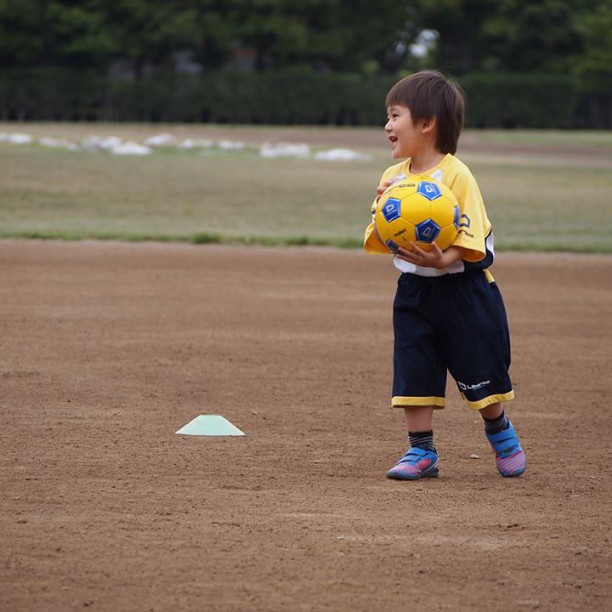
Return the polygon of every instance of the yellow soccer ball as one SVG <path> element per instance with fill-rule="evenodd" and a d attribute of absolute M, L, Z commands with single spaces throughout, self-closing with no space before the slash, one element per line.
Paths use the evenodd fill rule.
<path fill-rule="evenodd" d="M 448 248 L 456 239 L 460 220 L 460 207 L 454 195 L 449 187 L 428 177 L 415 177 L 403 179 L 390 186 L 382 195 L 376 207 L 374 220 L 376 233 L 380 239 L 392 252 L 396 252 L 399 246 L 410 250 L 410 243 L 415 242 L 422 250 L 431 251 L 434 241 L 441 250 Z"/>

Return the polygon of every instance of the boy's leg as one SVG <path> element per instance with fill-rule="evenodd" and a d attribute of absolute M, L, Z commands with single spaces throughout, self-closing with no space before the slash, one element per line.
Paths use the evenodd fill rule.
<path fill-rule="evenodd" d="M 508 325 L 502 297 L 496 284 L 488 282 L 487 276 L 480 270 L 448 279 L 447 299 L 444 303 L 447 315 L 443 320 L 449 322 L 446 351 L 450 371 L 463 397 L 471 409 L 479 411 L 484 419 L 486 436 L 495 453 L 498 470 L 504 476 L 516 476 L 524 472 L 526 465 L 525 456 L 514 428 L 503 412 L 502 402 L 513 400 L 514 394 L 508 371 L 511 359 Z"/>
<path fill-rule="evenodd" d="M 432 406 L 406 406 L 404 409 L 407 428 L 408 432 L 420 432 L 432 430 L 434 407 Z"/>
<path fill-rule="evenodd" d="M 398 286 L 393 307 L 394 342 L 392 403 L 394 407 L 414 409 L 414 415 L 421 414 L 418 409 L 432 407 L 443 408 L 445 401 L 446 373 L 446 364 L 441 354 L 441 345 L 437 329 L 431 318 L 432 309 L 430 280 L 409 274 L 402 274 L 398 280 Z"/>
<path fill-rule="evenodd" d="M 446 382 L 446 366 L 440 354 L 440 344 L 436 328 L 431 319 L 431 280 L 403 273 L 398 280 L 398 287 L 394 302 L 393 324 L 394 328 L 394 371 L 392 405 L 404 409 L 411 448 L 386 475 L 391 479 L 412 480 L 425 477 L 434 477 L 438 475 L 438 457 L 433 444 L 432 422 L 434 408 L 443 408 Z"/>
<path fill-rule="evenodd" d="M 449 370 L 456 382 L 462 396 L 472 410 L 481 410 L 495 404 L 512 400 L 514 396 L 509 370 L 511 359 L 511 351 L 508 324 L 502 297 L 496 284 L 490 283 L 483 270 L 478 270 L 450 276 L 445 281 L 445 290 L 439 301 L 444 312 L 442 322 L 446 327 L 444 351 Z"/>
<path fill-rule="evenodd" d="M 504 411 L 500 402 L 497 402 L 486 407 L 480 410 L 481 415 L 485 421 L 491 421 L 499 419 Z"/>
<path fill-rule="evenodd" d="M 526 470 L 526 457 L 515 429 L 503 410 L 501 403 L 497 403 L 488 406 L 480 411 L 485 425 L 485 434 L 495 454 L 497 468 L 500 474 L 505 477 L 512 477 L 521 475 Z"/>
<path fill-rule="evenodd" d="M 387 478 L 399 480 L 414 480 L 427 477 L 438 477 L 438 456 L 433 441 L 433 432 L 432 427 L 434 406 L 406 406 L 404 408 L 410 446 L 407 452 L 387 474 Z"/>

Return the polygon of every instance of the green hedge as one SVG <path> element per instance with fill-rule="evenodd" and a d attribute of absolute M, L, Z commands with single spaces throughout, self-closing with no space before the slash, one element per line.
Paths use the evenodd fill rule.
<path fill-rule="evenodd" d="M 103 107 L 107 98 L 108 83 L 106 78 L 90 71 L 80 71 L 52 68 L 53 69 L 0 70 L 0 117 L 5 120 L 80 120 L 97 118 L 99 109 Z"/>
<path fill-rule="evenodd" d="M 460 81 L 467 95 L 467 122 L 470 127 L 487 128 L 567 128 L 573 125 L 578 102 L 579 88 L 577 80 L 570 76 L 541 74 L 493 73 L 473 73 L 465 75 Z"/>
<path fill-rule="evenodd" d="M 299 75 L 283 73 L 249 74 L 220 73 L 201 77 L 187 76 L 176 76 L 163 79 L 149 79 L 134 83 L 109 83 L 111 107 L 104 112 L 120 120 L 187 121 L 226 123 L 284 124 L 343 124 L 364 125 L 380 123 L 385 114 L 381 101 L 389 83 L 380 81 L 364 81 L 353 75 Z"/>
<path fill-rule="evenodd" d="M 136 82 L 111 80 L 94 72 L 55 68 L 24 70 L 0 70 L 0 118 L 7 120 L 84 120 L 293 124 L 381 125 L 385 116 L 384 97 L 395 78 L 366 78 L 350 74 L 322 74 L 286 72 L 255 74 L 212 73 L 200 76 L 178 75 L 163 77 L 148 77 Z M 579 107 L 581 127 L 589 127 L 589 117 L 584 115 L 584 97 L 576 80 L 570 76 L 541 74 L 471 73 L 459 79 L 467 94 L 467 125 L 471 127 L 496 128 L 562 128 L 576 126 Z"/>

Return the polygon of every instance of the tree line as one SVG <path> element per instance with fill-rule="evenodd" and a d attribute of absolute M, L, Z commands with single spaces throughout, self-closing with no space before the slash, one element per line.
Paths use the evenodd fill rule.
<path fill-rule="evenodd" d="M 69 87 L 96 82 L 77 112 L 88 116 L 134 106 L 130 101 L 161 83 L 180 88 L 217 87 L 232 73 L 238 82 L 253 83 L 253 75 L 290 75 L 279 81 L 290 87 L 307 78 L 323 91 L 338 77 L 338 84 L 357 79 L 368 89 L 418 69 L 436 67 L 465 82 L 496 83 L 503 74 L 521 90 L 521 78 L 526 88 L 542 77 L 563 80 L 575 104 L 563 123 L 611 127 L 612 53 L 612 0 L 376 0 L 137 0 L 0 0 L 0 112 L 7 118 L 40 116 L 52 108 L 42 100 L 38 110 L 31 99 L 26 112 L 20 100 L 27 99 L 37 87 L 23 82 L 41 78 L 49 89 L 59 80 Z M 316 117 L 317 122 L 361 122 L 341 113 Z M 173 96 L 161 95 L 168 103 Z"/>

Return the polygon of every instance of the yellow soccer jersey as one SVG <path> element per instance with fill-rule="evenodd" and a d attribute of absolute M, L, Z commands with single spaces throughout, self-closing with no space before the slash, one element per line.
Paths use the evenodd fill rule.
<path fill-rule="evenodd" d="M 494 255 L 492 229 L 477 182 L 466 165 L 452 154 L 447 154 L 436 166 L 420 176 L 428 176 L 450 187 L 458 201 L 461 212 L 461 217 L 458 235 L 453 245 L 466 249 L 463 259 L 443 270 L 419 267 L 399 259 L 395 258 L 394 262 L 397 268 L 404 272 L 409 272 L 424 276 L 437 276 L 443 274 L 461 272 L 469 268 L 480 268 L 485 269 L 492 264 Z M 375 199 L 371 207 L 372 221 L 365 230 L 364 248 L 367 253 L 391 253 L 387 246 L 381 242 L 374 231 L 373 217 L 377 203 Z M 409 170 L 410 158 L 400 163 L 389 167 L 383 174 L 380 181 L 381 185 L 389 179 L 402 179 L 412 175 Z"/>

